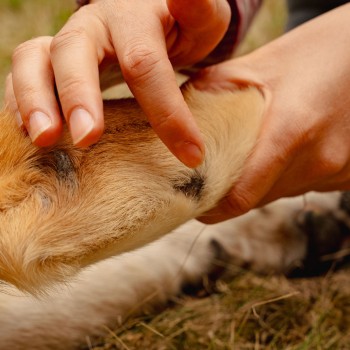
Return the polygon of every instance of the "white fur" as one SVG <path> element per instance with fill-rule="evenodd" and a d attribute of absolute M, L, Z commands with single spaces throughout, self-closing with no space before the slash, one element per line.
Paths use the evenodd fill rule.
<path fill-rule="evenodd" d="M 213 207 L 225 194 L 240 174 L 242 166 L 257 140 L 264 106 L 264 99 L 256 89 L 250 89 L 233 93 L 204 93 L 188 88 L 185 97 L 202 131 L 206 146 L 206 161 L 196 172 L 205 182 L 198 196 L 177 191 L 174 185 L 189 182 L 194 174 L 171 155 L 149 127 L 144 125 L 144 117 L 134 101 L 122 101 L 106 105 L 106 131 L 100 143 L 89 151 L 73 149 L 67 131 L 61 143 L 54 149 L 37 150 L 16 127 L 12 116 L 7 111 L 0 114 L 0 279 L 22 290 L 36 294 L 49 290 L 48 295 L 39 300 L 5 285 L 0 296 L 0 349 L 23 350 L 73 349 L 86 342 L 86 338 L 105 333 L 105 328 L 149 307 L 160 305 L 179 292 L 183 284 L 196 282 L 209 271 L 216 254 L 212 241 L 228 253 L 232 262 L 239 263 L 249 262 L 254 269 L 260 271 L 283 271 L 306 254 L 306 238 L 289 226 L 292 214 L 303 208 L 301 199 L 279 201 L 264 210 L 257 210 L 240 218 L 211 226 L 206 226 L 196 221 L 185 222 Z M 339 195 L 335 194 L 329 197 L 330 207 L 334 207 Z M 122 253 L 117 257 L 104 259 Z"/>

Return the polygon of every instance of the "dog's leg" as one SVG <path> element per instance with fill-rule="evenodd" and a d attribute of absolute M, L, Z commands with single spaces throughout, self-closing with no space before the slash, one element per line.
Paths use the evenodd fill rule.
<path fill-rule="evenodd" d="M 223 223 L 207 226 L 195 221 L 191 221 L 181 226 L 160 240 L 145 247 L 99 263 L 83 272 L 67 289 L 53 294 L 41 301 L 28 296 L 16 297 L 4 294 L 0 295 L 0 343 L 5 348 L 22 350 L 73 349 L 85 342 L 86 336 L 93 337 L 105 333 L 104 326 L 113 328 L 118 321 L 122 322 L 127 316 L 134 315 L 154 306 L 164 305 L 167 300 L 181 291 L 182 286 L 196 285 L 204 275 L 210 273 L 214 262 L 222 258 L 224 263 L 248 266 L 259 272 L 286 272 L 307 257 L 310 246 L 304 224 L 305 202 L 303 196 L 291 199 L 284 199 L 240 217 Z M 308 207 L 307 212 L 332 214 L 345 225 L 347 219 L 340 214 L 340 193 L 330 194 L 309 194 L 306 199 Z"/>
<path fill-rule="evenodd" d="M 335 262 L 342 249 L 349 254 L 348 248 L 350 236 L 350 227 L 349 214 L 344 207 L 344 196 L 339 191 L 325 194 L 315 193 L 309 193 L 304 196 L 292 198 L 281 199 L 260 209 L 256 209 L 241 217 L 212 226 L 217 233 L 214 239 L 217 243 L 218 249 L 222 249 L 227 263 L 244 266 L 257 272 L 266 273 L 282 273 L 293 276 L 307 276 L 316 275 L 326 272 Z"/>
<path fill-rule="evenodd" d="M 259 91 L 253 88 L 242 91 L 219 93 L 200 92 L 189 87 L 184 95 L 203 133 L 206 147 L 205 163 L 196 170 L 187 168 L 172 156 L 155 134 L 134 100 L 113 101 L 105 104 L 106 130 L 100 142 L 87 150 L 77 150 L 71 144 L 67 130 L 61 143 L 51 149 L 36 149 L 15 125 L 14 118 L 4 113 L 0 116 L 0 278 L 24 290 L 35 293 L 41 288 L 49 288 L 53 282 L 64 281 L 81 268 L 111 256 L 137 248 L 162 236 L 181 224 L 214 206 L 227 192 L 239 175 L 244 162 L 255 143 L 260 127 L 264 101 Z"/>
<path fill-rule="evenodd" d="M 68 287 L 53 293 L 41 300 L 28 296 L 11 296 L 12 289 L 6 294 L 0 294 L 0 343 L 2 349 L 21 350 L 64 350 L 75 349 L 83 344 L 87 344 L 87 336 L 93 343 L 96 337 L 107 333 L 106 328 L 114 328 L 127 317 L 155 307 L 159 307 L 181 291 L 182 286 L 197 283 L 206 272 L 210 271 L 211 265 L 216 256 L 216 252 L 211 243 L 214 232 L 200 222 L 192 221 L 180 227 L 173 233 L 145 247 L 99 263 L 81 273 Z"/>
<path fill-rule="evenodd" d="M 196 221 L 191 221 L 181 226 L 165 237 L 145 247 L 99 263 L 81 273 L 67 289 L 63 289 L 41 300 L 26 296 L 17 297 L 6 294 L 0 295 L 0 343 L 4 348 L 17 350 L 72 349 L 86 342 L 86 336 L 92 341 L 95 337 L 106 333 L 105 327 L 114 327 L 126 317 L 141 313 L 147 309 L 163 305 L 173 296 L 179 293 L 184 286 L 195 285 L 207 274 L 211 273 L 214 265 L 223 263 L 245 266 L 249 265 L 253 270 L 264 273 L 275 272 L 287 273 L 300 262 L 307 262 L 309 246 L 307 232 L 304 231 L 304 213 L 312 211 L 336 224 L 333 219 L 341 220 L 341 226 L 347 222 L 343 215 L 339 193 L 332 193 L 323 195 L 311 193 L 306 197 L 307 209 L 303 197 L 281 200 L 236 219 L 213 225 L 207 226 Z M 330 238 L 334 244 L 334 229 Z"/>

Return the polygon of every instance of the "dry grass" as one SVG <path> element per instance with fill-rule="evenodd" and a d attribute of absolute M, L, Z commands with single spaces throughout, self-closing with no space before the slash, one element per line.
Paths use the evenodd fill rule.
<path fill-rule="evenodd" d="M 317 350 L 350 349 L 350 287 L 348 271 L 343 271 L 320 278 L 292 280 L 277 276 L 261 277 L 248 272 L 237 274 L 226 281 L 220 280 L 216 283 L 217 292 L 204 298 L 184 297 L 173 300 L 173 305 L 161 313 L 131 320 L 122 327 L 116 328 L 104 342 L 104 345 L 94 347 L 93 350 L 124 349 L 170 350 L 182 349 L 239 350 L 247 349 L 292 350 L 313 349 Z"/>
<path fill-rule="evenodd" d="M 173 299 L 170 306 L 162 312 L 130 320 L 124 325 L 111 330 L 106 339 L 101 340 L 101 344 L 92 348 L 96 350 L 119 349 L 172 350 L 179 349 L 198 350 L 202 349 L 219 350 L 229 349 L 274 350 L 327 350 L 350 349 L 350 280 L 349 271 L 344 270 L 321 278 L 292 280 L 277 276 L 263 277 L 235 269 L 235 273 L 229 278 L 219 280 L 216 284 L 215 293 L 201 298 L 185 296 Z M 21 42 L 35 36 L 55 33 L 74 7 L 74 0 L 2 0 L 0 4 L 0 80 L 3 81 L 10 68 L 10 59 L 13 48 Z M 262 10 L 240 53 L 246 52 L 268 41 L 282 33 L 286 16 L 284 2 L 280 0 L 266 0 Z M 2 96 L 4 84 L 0 83 L 0 93 Z"/>

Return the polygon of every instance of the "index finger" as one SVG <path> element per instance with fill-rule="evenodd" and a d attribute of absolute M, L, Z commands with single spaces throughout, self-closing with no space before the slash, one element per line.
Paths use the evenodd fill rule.
<path fill-rule="evenodd" d="M 195 167 L 201 164 L 204 154 L 204 146 L 200 132 L 177 84 L 172 66 L 167 54 L 163 27 L 158 14 L 148 10 L 149 6 L 140 9 L 131 11 L 129 16 L 110 21 L 112 39 L 118 58 L 119 63 L 125 79 L 158 136 L 175 156 L 186 165 L 190 167 Z M 150 13 L 145 17 L 146 11 Z"/>

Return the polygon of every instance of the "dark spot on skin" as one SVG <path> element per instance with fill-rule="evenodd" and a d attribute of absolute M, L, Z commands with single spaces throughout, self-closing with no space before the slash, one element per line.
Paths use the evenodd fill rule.
<path fill-rule="evenodd" d="M 173 188 L 177 191 L 181 192 L 187 197 L 191 197 L 197 199 L 198 201 L 201 197 L 205 182 L 203 177 L 197 172 L 195 172 L 188 180 L 180 183 L 174 183 Z"/>
<path fill-rule="evenodd" d="M 54 150 L 53 153 L 54 167 L 57 173 L 58 177 L 58 179 L 63 181 L 66 182 L 75 182 L 76 177 L 75 176 L 75 169 L 72 161 L 66 151 L 60 150 Z"/>
<path fill-rule="evenodd" d="M 57 149 L 49 150 L 43 149 L 40 160 L 35 165 L 40 171 L 43 177 L 49 180 L 56 178 L 58 182 L 68 190 L 67 193 L 73 194 L 78 186 L 78 181 L 76 171 L 77 171 L 69 153 L 63 149 Z M 34 187 L 35 195 L 40 199 L 42 211 L 49 210 L 52 206 L 53 201 L 57 194 L 52 192 L 51 186 L 47 187 L 45 182 L 38 182 Z"/>

